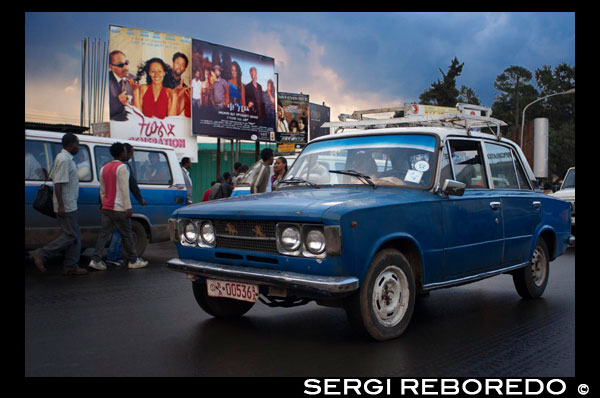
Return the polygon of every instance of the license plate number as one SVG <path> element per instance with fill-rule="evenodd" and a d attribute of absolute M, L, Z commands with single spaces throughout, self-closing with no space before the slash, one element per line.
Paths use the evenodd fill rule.
<path fill-rule="evenodd" d="M 235 282 L 207 279 L 207 292 L 210 297 L 216 297 L 229 298 L 243 301 L 256 302 L 259 294 L 259 288 L 255 285 Z"/>

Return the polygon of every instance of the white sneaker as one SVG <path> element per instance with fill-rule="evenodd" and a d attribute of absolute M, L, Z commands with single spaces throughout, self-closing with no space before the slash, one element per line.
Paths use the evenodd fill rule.
<path fill-rule="evenodd" d="M 88 266 L 97 270 L 101 270 L 102 271 L 107 269 L 106 265 L 103 261 L 99 261 L 97 262 L 93 260 L 91 260 Z"/>
<path fill-rule="evenodd" d="M 143 260 L 141 257 L 138 257 L 136 261 L 133 263 L 129 262 L 128 264 L 128 268 L 131 269 L 136 269 L 145 267 L 148 265 L 148 261 Z"/>

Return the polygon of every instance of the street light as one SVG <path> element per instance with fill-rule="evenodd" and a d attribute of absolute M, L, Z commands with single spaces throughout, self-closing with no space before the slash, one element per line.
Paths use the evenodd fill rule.
<path fill-rule="evenodd" d="M 525 112 L 528 107 L 533 104 L 539 101 L 546 99 L 546 98 L 558 95 L 570 94 L 574 94 L 575 92 L 575 87 L 564 92 L 556 93 L 548 95 L 544 97 L 539 98 L 530 103 L 524 107 L 522 115 L 521 137 L 520 142 L 520 147 L 523 148 L 523 133 L 525 116 Z"/>

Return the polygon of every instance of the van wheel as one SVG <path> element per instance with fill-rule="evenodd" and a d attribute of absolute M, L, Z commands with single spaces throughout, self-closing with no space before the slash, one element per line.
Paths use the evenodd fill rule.
<path fill-rule="evenodd" d="M 141 257 L 145 250 L 148 243 L 148 240 L 145 228 L 140 222 L 136 220 L 132 220 L 131 223 L 134 243 L 136 251 L 137 257 Z"/>
<path fill-rule="evenodd" d="M 523 298 L 528 299 L 540 297 L 543 293 L 547 285 L 549 274 L 549 256 L 547 247 L 543 239 L 539 238 L 528 265 L 513 272 L 513 281 L 518 294 Z"/>
<path fill-rule="evenodd" d="M 378 253 L 374 258 L 359 291 L 346 299 L 344 305 L 349 321 L 356 330 L 365 337 L 380 341 L 396 338 L 404 332 L 409 323 L 413 313 L 416 295 L 415 281 L 412 269 L 408 261 L 404 255 L 395 249 L 385 249 Z"/>
<path fill-rule="evenodd" d="M 196 281 L 192 283 L 194 296 L 197 302 L 202 309 L 209 314 L 215 317 L 229 319 L 241 317 L 252 308 L 255 303 L 226 298 L 217 298 L 208 296 L 207 290 L 207 286 L 205 282 Z"/>

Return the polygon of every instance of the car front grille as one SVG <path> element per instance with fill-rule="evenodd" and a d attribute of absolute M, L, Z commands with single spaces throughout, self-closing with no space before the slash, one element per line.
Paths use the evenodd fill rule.
<path fill-rule="evenodd" d="M 242 250 L 247 251 L 273 253 L 278 253 L 276 242 L 276 222 L 272 221 L 231 220 L 212 220 L 216 233 L 216 248 Z"/>

